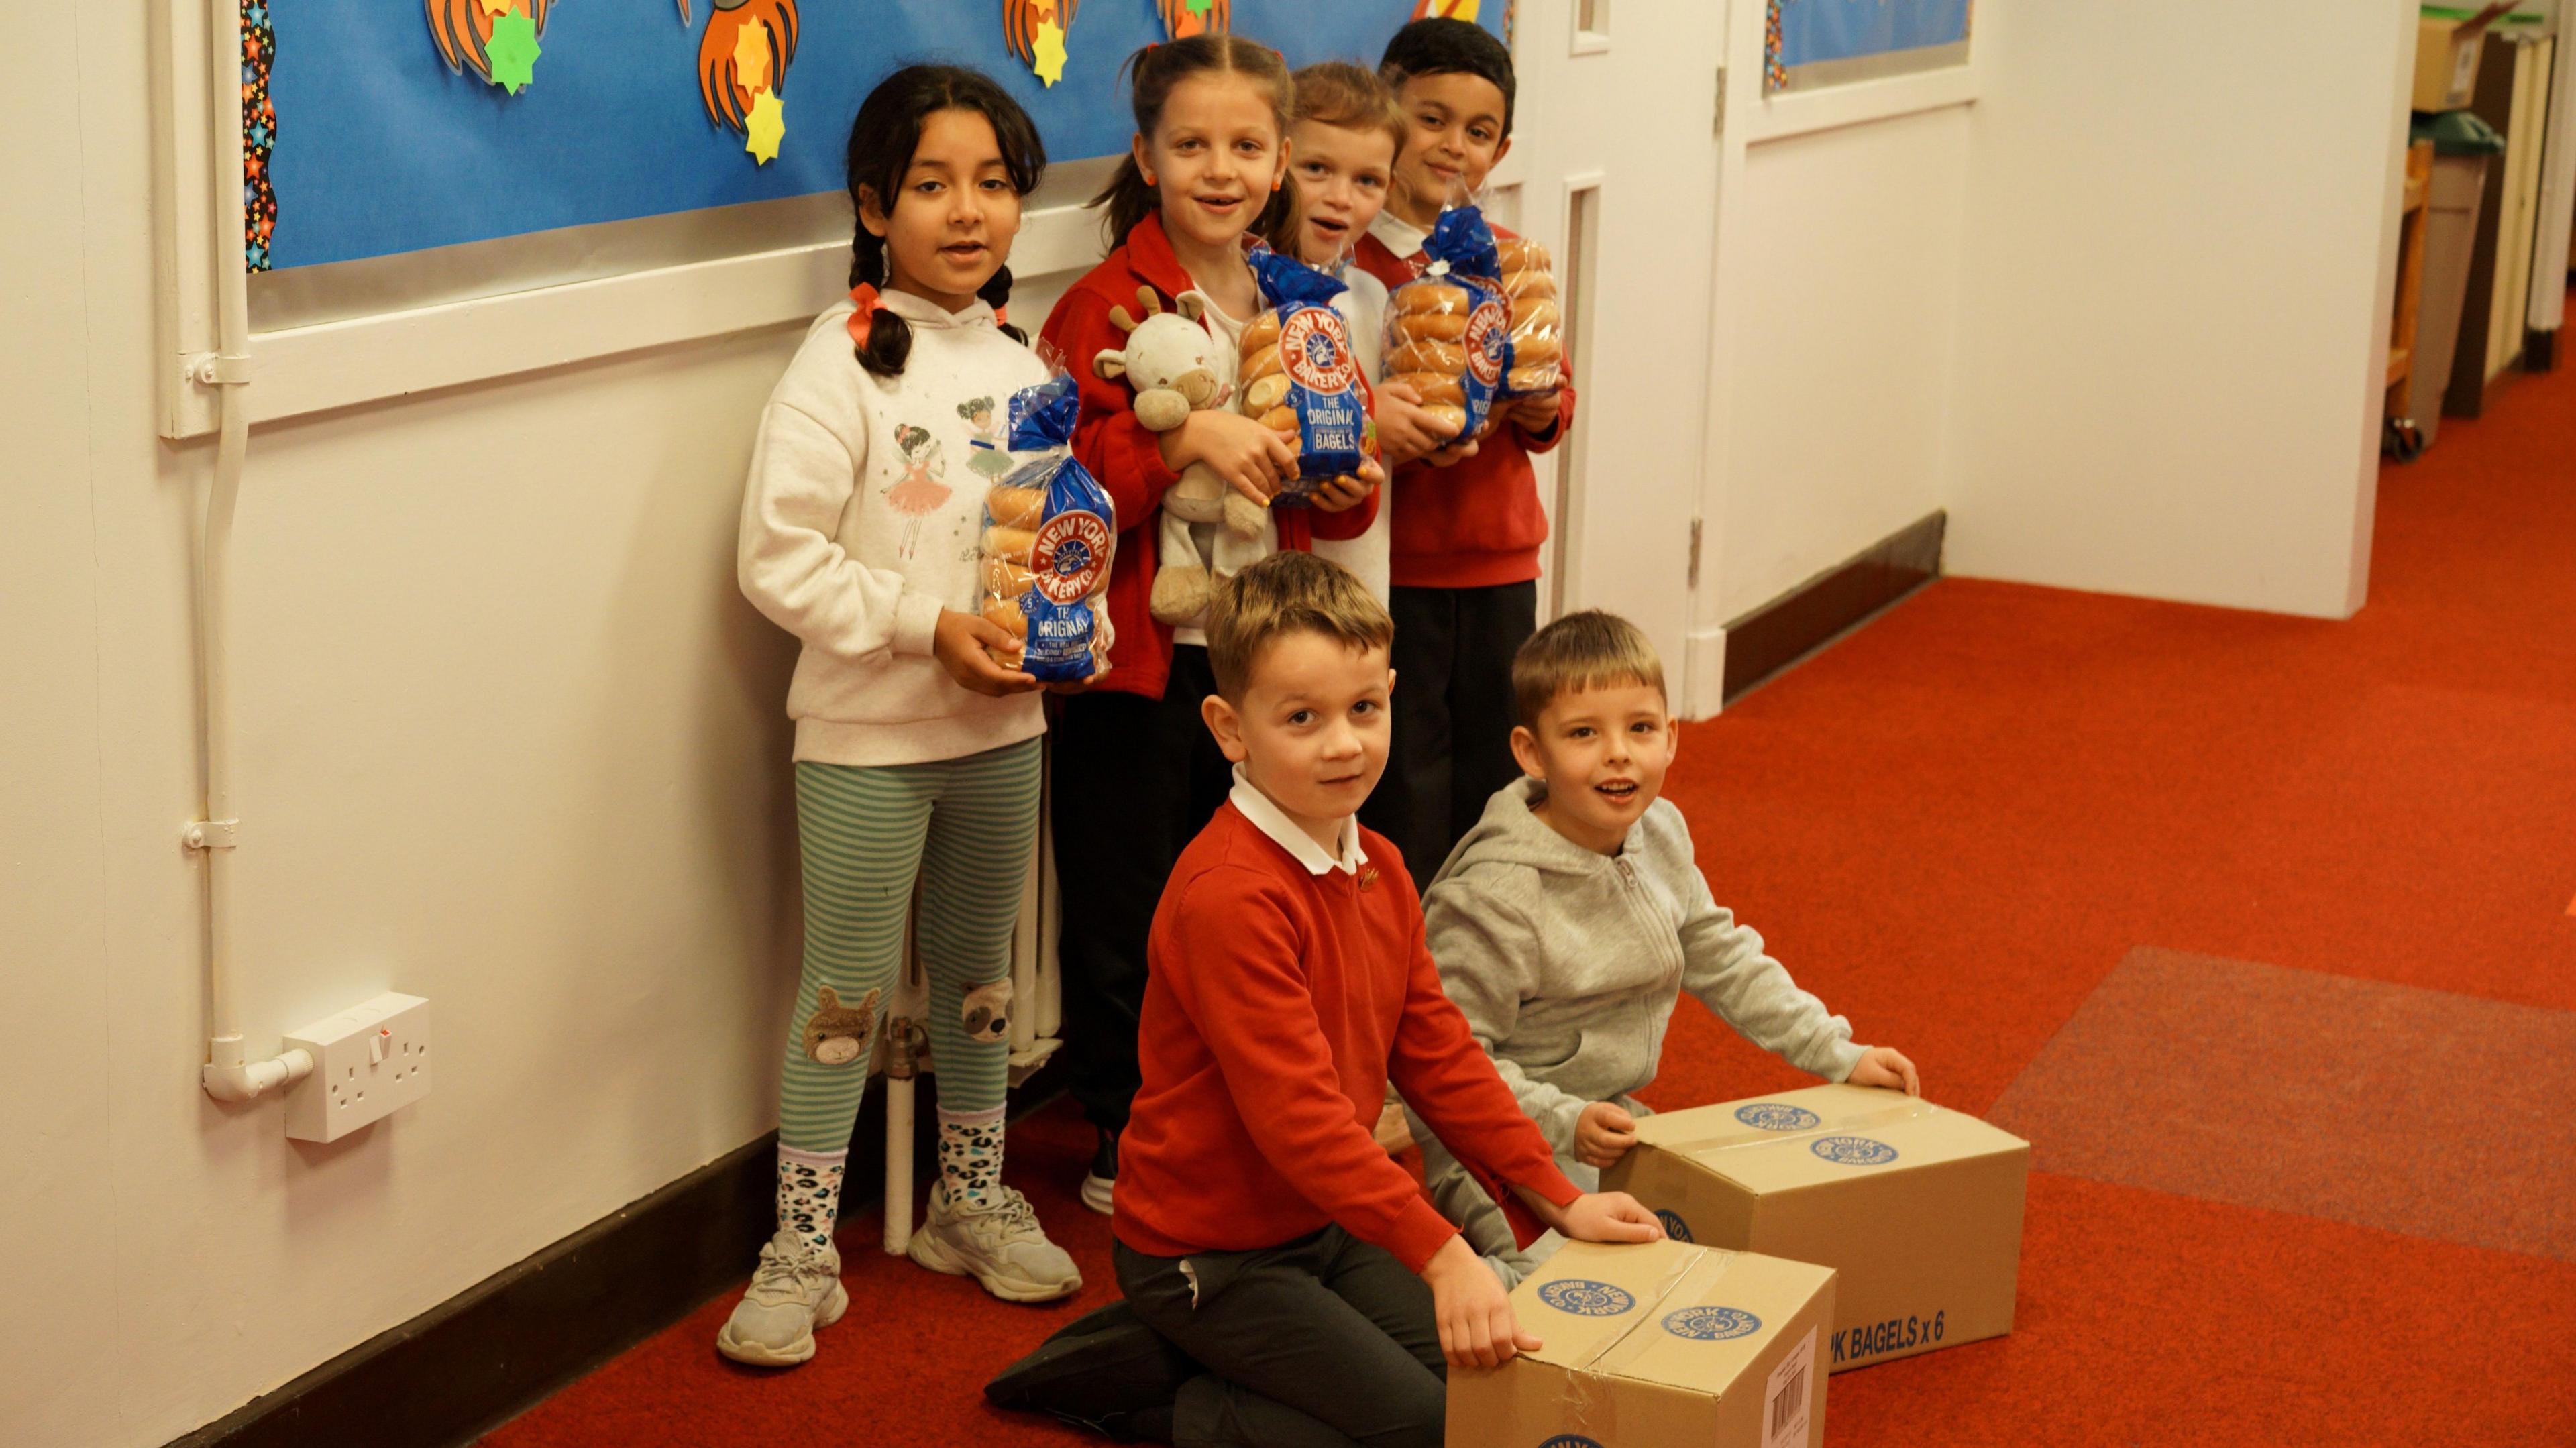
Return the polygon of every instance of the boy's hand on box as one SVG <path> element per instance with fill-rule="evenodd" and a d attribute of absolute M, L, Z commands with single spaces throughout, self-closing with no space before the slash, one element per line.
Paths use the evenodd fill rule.
<path fill-rule="evenodd" d="M 1517 399 L 1509 405 L 1509 419 L 1525 432 L 1542 438 L 1556 427 L 1560 419 L 1561 392 L 1552 388 L 1546 392 Z"/>
<path fill-rule="evenodd" d="M 1443 1353 L 1453 1366 L 1493 1368 L 1522 1352 L 1539 1349 L 1544 1343 L 1519 1327 L 1507 1293 L 1490 1267 L 1461 1236 L 1451 1236 L 1424 1267 L 1422 1275 L 1433 1290 L 1436 1321 Z"/>
<path fill-rule="evenodd" d="M 1598 1169 L 1606 1169 L 1616 1164 L 1636 1143 L 1634 1117 L 1612 1102 L 1594 1102 L 1585 1106 L 1579 1115 L 1576 1130 L 1576 1155 L 1581 1162 Z"/>
<path fill-rule="evenodd" d="M 1625 1192 L 1588 1193 L 1562 1209 L 1551 1219 L 1542 1214 L 1548 1225 L 1570 1240 L 1609 1243 L 1635 1243 L 1661 1240 L 1666 1234 L 1656 1214 Z"/>
<path fill-rule="evenodd" d="M 1910 1096 L 1920 1096 L 1919 1074 L 1913 1063 L 1901 1053 L 1889 1047 L 1872 1047 L 1867 1050 L 1848 1078 L 1848 1084 L 1885 1089 L 1901 1089 Z"/>

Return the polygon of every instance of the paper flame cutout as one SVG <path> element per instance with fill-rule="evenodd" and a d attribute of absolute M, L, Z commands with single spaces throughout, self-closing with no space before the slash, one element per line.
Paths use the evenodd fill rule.
<path fill-rule="evenodd" d="M 487 83 L 492 82 L 492 63 L 487 49 L 496 21 L 513 12 L 525 13 L 541 37 L 553 0 L 508 0 L 498 11 L 488 8 L 486 0 L 423 0 L 432 37 L 451 72 L 461 74 L 468 68 Z"/>
<path fill-rule="evenodd" d="M 796 0 L 715 0 L 708 26 L 700 40 L 698 66 L 702 101 L 710 119 L 739 133 L 747 133 L 750 114 L 761 92 L 779 96 L 797 48 L 799 23 Z M 746 75 L 737 66 L 738 49 L 747 43 L 756 50 L 763 45 L 764 35 L 769 62 L 766 77 Z"/>

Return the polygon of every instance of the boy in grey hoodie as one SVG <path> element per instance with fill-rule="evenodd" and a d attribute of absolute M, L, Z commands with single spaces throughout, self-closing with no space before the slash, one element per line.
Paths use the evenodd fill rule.
<path fill-rule="evenodd" d="M 1635 1143 L 1635 1117 L 1648 1110 L 1631 1095 L 1656 1077 L 1661 1044 L 1679 994 L 1688 990 L 1747 1039 L 1826 1079 L 1920 1094 L 1916 1067 L 1895 1049 L 1854 1045 L 1849 1024 L 1797 986 L 1753 931 L 1716 902 L 1698 868 L 1682 812 L 1657 797 L 1678 743 L 1655 650 L 1631 622 L 1592 610 L 1554 621 L 1519 649 L 1512 672 L 1519 722 L 1510 741 L 1525 776 L 1497 792 L 1424 895 L 1428 941 L 1445 989 L 1573 1181 L 1586 1190 Z M 1432 1198 L 1510 1287 L 1555 1250 L 1553 1235 L 1520 1252 L 1501 1212 L 1417 1119 Z"/>

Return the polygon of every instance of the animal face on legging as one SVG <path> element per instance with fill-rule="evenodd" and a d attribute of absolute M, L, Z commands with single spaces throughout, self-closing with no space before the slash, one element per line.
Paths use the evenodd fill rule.
<path fill-rule="evenodd" d="M 879 993 L 873 990 L 855 1007 L 842 1006 L 834 989 L 827 986 L 819 990 L 816 1007 L 808 1019 L 803 1036 L 803 1049 L 808 1058 L 825 1065 L 846 1065 L 861 1058 L 869 1046 L 879 1002 Z"/>
<path fill-rule="evenodd" d="M 969 1039 L 981 1042 L 1005 1040 L 1009 1033 L 1009 1012 L 1013 994 L 1012 982 L 1005 979 L 975 989 L 964 996 L 962 1006 L 962 1020 Z"/>

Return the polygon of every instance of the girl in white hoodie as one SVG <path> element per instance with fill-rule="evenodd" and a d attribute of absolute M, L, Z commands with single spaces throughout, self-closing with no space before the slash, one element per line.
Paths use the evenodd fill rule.
<path fill-rule="evenodd" d="M 917 947 L 932 991 L 927 1027 L 938 1068 L 941 1175 L 909 1255 L 936 1271 L 973 1275 L 994 1295 L 1023 1302 L 1063 1298 L 1082 1286 L 1072 1260 L 1046 1238 L 1025 1198 L 1000 1183 L 1011 998 L 1007 950 L 1038 822 L 1042 707 L 1038 681 L 1016 667 L 1018 641 L 980 615 L 980 531 L 994 469 L 972 465 L 1014 392 L 1047 380 L 1048 370 L 1000 316 L 1011 282 L 1004 262 L 1046 158 L 1031 120 L 993 81 L 969 69 L 914 65 L 886 78 L 859 108 L 849 147 L 848 184 L 857 214 L 851 298 L 820 315 L 770 398 L 756 438 L 739 532 L 738 580 L 753 604 L 804 643 L 789 691 L 805 906 L 804 968 L 784 1052 L 778 1173 L 779 1228 L 717 1344 L 736 1361 L 787 1366 L 812 1357 L 815 1331 L 847 1310 L 832 1234 L 847 1151 L 918 883 Z"/>

